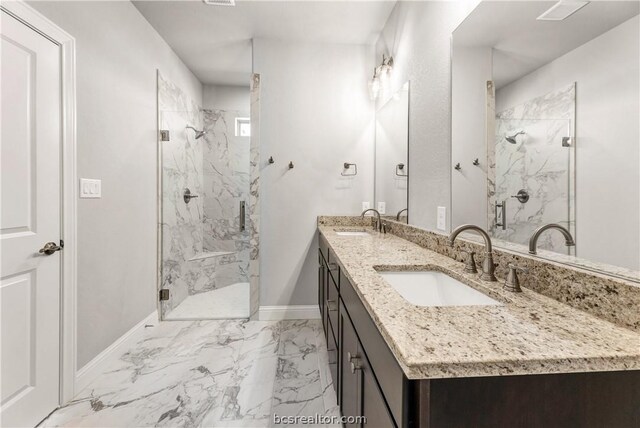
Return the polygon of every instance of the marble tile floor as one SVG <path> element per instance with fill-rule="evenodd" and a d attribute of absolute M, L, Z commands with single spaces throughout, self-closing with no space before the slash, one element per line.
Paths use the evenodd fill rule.
<path fill-rule="evenodd" d="M 317 414 L 339 416 L 329 370 L 327 352 L 320 320 L 274 321 L 208 320 L 204 321 L 165 321 L 146 329 L 143 337 L 72 401 L 59 409 L 41 423 L 42 427 L 276 427 L 273 416 L 313 415 Z"/>
<path fill-rule="evenodd" d="M 246 283 L 237 283 L 222 288 L 209 291 L 188 296 L 175 308 L 166 315 L 166 320 L 189 320 L 212 319 L 230 319 L 249 318 L 250 314 L 249 282 Z"/>

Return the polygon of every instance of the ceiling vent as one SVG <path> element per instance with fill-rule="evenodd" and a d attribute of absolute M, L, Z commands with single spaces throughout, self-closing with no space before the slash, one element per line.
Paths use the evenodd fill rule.
<path fill-rule="evenodd" d="M 208 5 L 221 6 L 235 6 L 235 0 L 203 0 L 204 3 Z"/>
<path fill-rule="evenodd" d="M 585 6 L 590 2 L 587 1 L 560 1 L 554 5 L 538 17 L 537 20 L 548 21 L 561 21 L 567 18 L 580 9 Z"/>

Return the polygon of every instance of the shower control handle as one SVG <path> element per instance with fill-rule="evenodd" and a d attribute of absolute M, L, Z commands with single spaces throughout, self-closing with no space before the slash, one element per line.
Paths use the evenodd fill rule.
<path fill-rule="evenodd" d="M 186 204 L 187 204 L 192 200 L 190 199 L 198 198 L 198 195 L 191 194 L 191 192 L 189 188 L 186 188 L 183 194 L 183 199 Z"/>
<path fill-rule="evenodd" d="M 516 199 L 521 203 L 526 203 L 530 199 L 530 195 L 529 194 L 525 189 L 522 189 L 518 191 L 516 195 L 511 196 L 511 198 L 515 198 Z"/>

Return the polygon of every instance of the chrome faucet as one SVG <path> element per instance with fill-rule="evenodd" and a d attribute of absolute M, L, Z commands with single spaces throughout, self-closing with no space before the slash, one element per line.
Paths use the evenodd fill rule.
<path fill-rule="evenodd" d="M 375 209 L 369 208 L 371 209 L 364 210 L 361 215 L 361 218 L 364 218 L 365 214 L 370 211 L 373 211 L 376 215 L 376 222 L 374 226 L 374 230 L 381 232 L 382 230 L 382 226 L 381 219 L 379 211 Z"/>
<path fill-rule="evenodd" d="M 535 230 L 529 241 L 529 254 L 537 254 L 537 242 L 541 234 L 545 231 L 549 229 L 557 229 L 563 234 L 565 238 L 565 242 L 566 246 L 576 246 L 575 242 L 570 232 L 564 227 L 558 224 L 550 224 L 544 225 Z"/>
<path fill-rule="evenodd" d="M 469 230 L 477 232 L 483 237 L 485 245 L 485 257 L 482 264 L 482 272 L 480 279 L 488 281 L 497 281 L 495 274 L 495 266 L 493 260 L 492 246 L 491 239 L 485 230 L 477 226 L 469 224 L 465 224 L 458 227 L 451 232 L 448 239 L 448 246 L 453 247 L 455 239 L 461 232 Z"/>
<path fill-rule="evenodd" d="M 408 212 L 408 208 L 407 208 L 400 210 L 397 214 L 396 216 L 396 220 L 399 221 L 400 219 L 401 214 L 406 211 Z"/>

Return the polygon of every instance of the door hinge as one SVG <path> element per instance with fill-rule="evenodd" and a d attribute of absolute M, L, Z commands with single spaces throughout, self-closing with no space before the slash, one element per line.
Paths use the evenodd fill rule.
<path fill-rule="evenodd" d="M 159 290 L 159 299 L 160 301 L 169 300 L 170 296 L 170 290 L 168 289 L 163 289 Z"/>

